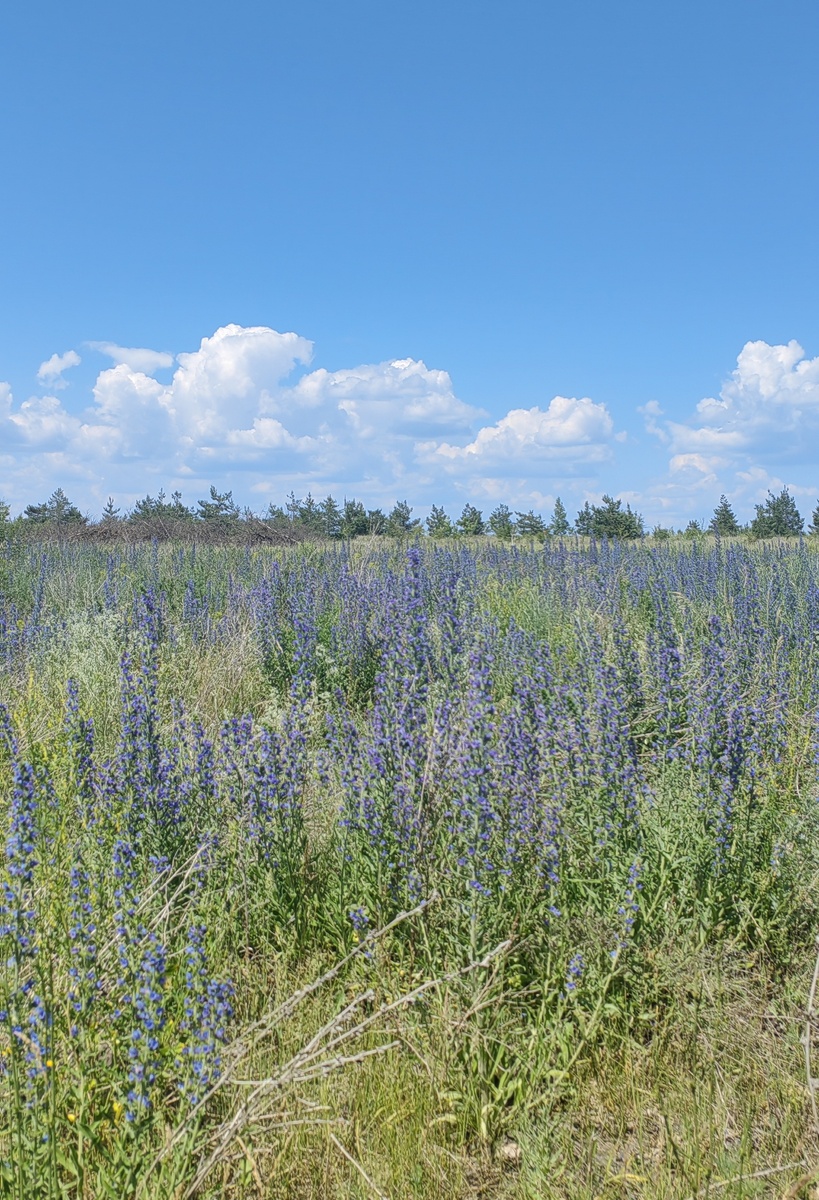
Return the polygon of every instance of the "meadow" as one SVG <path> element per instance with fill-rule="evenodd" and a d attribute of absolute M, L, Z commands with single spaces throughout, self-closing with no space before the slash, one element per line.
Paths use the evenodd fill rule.
<path fill-rule="evenodd" d="M 819 869 L 819 554 L 809 542 L 547 540 L 545 544 L 367 540 L 287 548 L 8 540 L 0 545 L 0 782 L 4 841 L 0 986 L 0 1195 L 22 1200 L 58 1197 L 402 1198 L 810 1197 L 819 1178 L 813 1026 Z"/>

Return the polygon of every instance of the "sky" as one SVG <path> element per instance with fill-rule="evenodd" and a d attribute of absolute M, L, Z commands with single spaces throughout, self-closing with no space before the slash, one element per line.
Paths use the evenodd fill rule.
<path fill-rule="evenodd" d="M 422 516 L 434 502 L 456 515 L 466 502 L 548 513 L 559 494 L 570 512 L 612 493 L 665 527 L 708 517 L 723 492 L 744 519 L 770 490 L 789 486 L 806 516 L 819 499 L 819 12 L 815 0 L 608 1 L 362 0 L 234 0 L 232 5 L 35 0 L 4 8 L 0 23 L 4 92 L 0 121 L 0 494 L 16 512 L 60 487 L 91 517 L 111 495 L 124 510 L 141 496 L 179 489 L 191 504 L 214 484 L 257 512 L 290 493 L 360 497 L 370 507 L 407 499 Z"/>

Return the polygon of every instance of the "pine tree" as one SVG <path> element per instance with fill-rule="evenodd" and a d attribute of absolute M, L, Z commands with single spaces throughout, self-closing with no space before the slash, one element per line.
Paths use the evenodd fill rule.
<path fill-rule="evenodd" d="M 644 523 L 641 515 L 632 511 L 628 504 L 622 509 L 622 501 L 605 494 L 600 505 L 591 505 L 587 502 L 579 513 L 575 524 L 578 533 L 588 536 L 633 540 L 642 537 L 644 533 Z"/>
<path fill-rule="evenodd" d="M 509 540 L 514 536 L 515 526 L 511 511 L 505 503 L 500 503 L 490 515 L 488 525 L 494 536 L 501 540 Z"/>
<path fill-rule="evenodd" d="M 386 515 L 381 508 L 376 508 L 371 510 L 367 510 L 367 532 L 371 535 L 382 535 L 386 533 L 388 520 Z"/>
<path fill-rule="evenodd" d="M 584 504 L 583 508 L 578 512 L 575 522 L 575 528 L 577 533 L 582 536 L 591 536 L 593 531 L 593 512 L 588 499 Z"/>
<path fill-rule="evenodd" d="M 385 532 L 390 536 L 399 538 L 409 536 L 420 527 L 420 520 L 411 518 L 412 508 L 407 501 L 400 501 L 395 504 L 387 519 Z"/>
<path fill-rule="evenodd" d="M 188 508 L 183 504 L 181 491 L 175 490 L 171 495 L 170 503 L 167 506 L 167 515 L 173 520 L 190 521 L 196 516 L 193 510 Z"/>
<path fill-rule="evenodd" d="M 350 538 L 365 535 L 369 532 L 367 514 L 363 504 L 359 501 L 345 499 L 343 506 L 341 520 L 341 533 L 344 538 Z"/>
<path fill-rule="evenodd" d="M 481 511 L 471 504 L 467 503 L 456 523 L 458 531 L 464 536 L 480 536 L 484 534 L 486 528 Z"/>
<path fill-rule="evenodd" d="M 200 519 L 213 522 L 231 522 L 239 519 L 240 512 L 232 497 L 232 490 L 222 494 L 218 493 L 215 486 L 211 485 L 210 490 L 210 500 L 198 500 L 198 511 L 197 515 Z"/>
<path fill-rule="evenodd" d="M 751 525 L 752 536 L 759 538 L 799 536 L 803 530 L 804 522 L 787 487 L 783 487 L 781 494 L 775 495 L 769 491 L 765 503 L 756 505 L 756 515 Z"/>
<path fill-rule="evenodd" d="M 0 499 L 0 526 L 7 521 L 10 515 L 10 506 L 4 501 Z"/>
<path fill-rule="evenodd" d="M 715 509 L 709 527 L 710 531 L 721 536 L 734 536 L 740 532 L 740 525 L 727 498 L 723 493 L 720 498 L 719 503 Z"/>
<path fill-rule="evenodd" d="M 287 517 L 293 525 L 298 523 L 300 515 L 300 501 L 296 498 L 295 494 L 292 489 L 285 502 L 285 510 Z"/>
<path fill-rule="evenodd" d="M 72 504 L 61 488 L 57 488 L 46 502 L 38 505 L 27 505 L 24 514 L 24 518 L 35 523 L 74 524 L 86 524 L 88 519 L 80 511 L 76 506 Z"/>
<path fill-rule="evenodd" d="M 120 509 L 115 506 L 113 497 L 109 496 L 107 502 L 102 511 L 101 519 L 104 524 L 112 524 L 118 522 L 120 515 Z"/>
<path fill-rule="evenodd" d="M 542 540 L 546 537 L 547 529 L 546 524 L 543 518 L 532 510 L 525 513 L 521 512 L 516 513 L 517 520 L 516 531 L 519 537 L 527 537 Z"/>
<path fill-rule="evenodd" d="M 434 538 L 448 538 L 453 536 L 454 530 L 452 522 L 442 506 L 433 505 L 430 513 L 425 522 L 428 535 Z"/>
<path fill-rule="evenodd" d="M 335 540 L 341 537 L 342 515 L 341 510 L 332 496 L 327 496 L 319 505 L 322 522 L 322 532 L 324 537 Z"/>
<path fill-rule="evenodd" d="M 263 518 L 263 520 L 277 526 L 281 526 L 290 521 L 288 514 L 282 506 L 270 502 Z"/>
<path fill-rule="evenodd" d="M 817 505 L 812 514 L 811 522 L 807 532 L 811 535 L 819 535 L 819 501 L 817 501 Z"/>
<path fill-rule="evenodd" d="M 128 515 L 127 519 L 132 522 L 153 519 L 190 522 L 197 516 L 194 511 L 186 507 L 182 501 L 182 493 L 176 490 L 167 501 L 165 490 L 161 488 L 156 498 L 149 495 L 135 504 L 133 509 Z"/>
<path fill-rule="evenodd" d="M 560 497 L 556 497 L 552 518 L 549 527 L 549 532 L 555 536 L 565 536 L 569 534 L 571 529 L 566 510 L 564 505 Z"/>
<path fill-rule="evenodd" d="M 319 504 L 309 491 L 307 496 L 296 503 L 297 520 L 304 528 L 312 533 L 320 535 L 322 531 L 322 519 Z"/>

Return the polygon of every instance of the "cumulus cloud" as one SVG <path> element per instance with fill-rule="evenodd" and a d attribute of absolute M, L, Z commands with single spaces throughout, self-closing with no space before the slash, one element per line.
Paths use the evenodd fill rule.
<path fill-rule="evenodd" d="M 377 437 L 386 429 L 412 436 L 428 435 L 431 429 L 445 433 L 468 431 L 480 412 L 456 398 L 450 376 L 446 371 L 430 369 L 421 360 L 402 359 L 331 372 L 321 369 L 311 372 L 300 380 L 296 387 L 282 397 L 283 402 L 305 407 L 334 409 L 343 414 L 358 437 L 369 439 Z"/>
<path fill-rule="evenodd" d="M 61 377 L 65 371 L 80 364 L 81 360 L 80 356 L 72 349 L 61 355 L 55 353 L 47 360 L 42 363 L 37 372 L 38 381 L 53 388 L 62 388 L 68 385 Z"/>
<path fill-rule="evenodd" d="M 460 490 L 529 507 L 552 495 L 555 472 L 566 478 L 610 456 L 616 434 L 607 408 L 587 398 L 554 397 L 545 407 L 514 408 L 496 420 L 457 396 L 450 374 L 412 357 L 337 369 L 309 369 L 314 347 L 307 338 L 262 326 L 242 327 L 233 323 L 202 339 L 196 349 L 175 354 L 102 342 L 88 343 L 113 362 L 98 373 L 87 409 L 77 412 L 51 394 L 15 403 L 8 388 L 0 388 L 0 446 L 9 447 L 21 478 L 37 456 L 38 471 L 55 471 L 54 485 L 94 480 L 86 502 L 113 493 L 126 503 L 150 484 L 174 486 L 187 479 L 194 488 L 212 482 L 279 499 L 290 489 L 356 494 L 378 503 L 391 503 L 398 493 L 417 499 Z M 70 353 L 53 364 L 53 379 L 70 364 Z M 171 378 L 154 376 L 173 367 Z"/>
<path fill-rule="evenodd" d="M 753 515 L 753 505 L 764 499 L 769 489 L 776 492 L 786 485 L 795 496 L 816 495 L 816 440 L 819 435 L 819 358 L 810 359 L 797 341 L 776 345 L 759 340 L 746 343 L 737 358 L 737 364 L 716 395 L 699 400 L 687 420 L 670 420 L 655 400 L 640 408 L 647 432 L 666 448 L 669 456 L 667 476 L 656 479 L 648 494 L 649 505 L 669 502 L 681 521 L 688 516 L 704 517 L 701 507 L 724 492 L 745 518 Z"/>
<path fill-rule="evenodd" d="M 18 411 L 10 411 L 7 416 L 8 431 L 14 435 L 10 440 L 42 450 L 60 448 L 73 437 L 80 423 L 77 419 L 66 412 L 58 398 L 53 396 L 31 397 L 23 402 Z"/>
<path fill-rule="evenodd" d="M 497 422 L 480 429 L 474 439 L 462 446 L 446 442 L 424 444 L 423 452 L 427 460 L 437 460 L 459 468 L 474 466 L 484 470 L 487 464 L 518 471 L 522 465 L 567 458 L 578 463 L 601 461 L 611 455 L 610 444 L 614 431 L 612 418 L 604 406 L 586 398 L 579 399 L 555 396 L 544 411 L 536 406 L 529 409 L 513 409 Z"/>
<path fill-rule="evenodd" d="M 178 426 L 185 429 L 196 439 L 220 438 L 231 428 L 242 428 L 252 423 L 259 410 L 266 411 L 278 384 L 289 375 L 297 364 L 307 364 L 312 356 L 312 342 L 293 333 L 280 333 L 265 327 L 246 328 L 233 324 L 221 328 L 211 337 L 203 337 L 197 351 L 177 355 L 179 365 L 171 384 L 172 406 Z"/>
<path fill-rule="evenodd" d="M 697 404 L 695 414 L 688 422 L 658 421 L 659 408 L 648 406 L 644 409 L 648 429 L 670 444 L 673 453 L 717 452 L 737 456 L 761 450 L 796 461 L 801 456 L 815 456 L 806 439 L 819 433 L 819 358 L 809 359 L 797 341 L 791 341 L 786 345 L 771 345 L 763 341 L 747 342 L 737 358 L 737 366 L 716 397 L 706 397 Z"/>
<path fill-rule="evenodd" d="M 123 347 L 111 342 L 103 341 L 91 341 L 84 344 L 90 348 L 112 359 L 116 366 L 122 365 L 135 372 L 143 372 L 150 375 L 158 370 L 171 367 L 175 361 L 173 354 L 153 350 L 147 348 Z"/>

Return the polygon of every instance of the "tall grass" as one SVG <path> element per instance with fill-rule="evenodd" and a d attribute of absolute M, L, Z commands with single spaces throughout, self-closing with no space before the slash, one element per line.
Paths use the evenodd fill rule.
<path fill-rule="evenodd" d="M 0 554 L 0 760 L 5 846 L 0 985 L 0 1194 L 12 1196 L 600 1196 L 759 1195 L 808 1185 L 818 1151 L 801 1043 L 816 929 L 819 556 L 806 546 L 718 544 L 486 546 L 222 547 L 5 543 Z"/>

